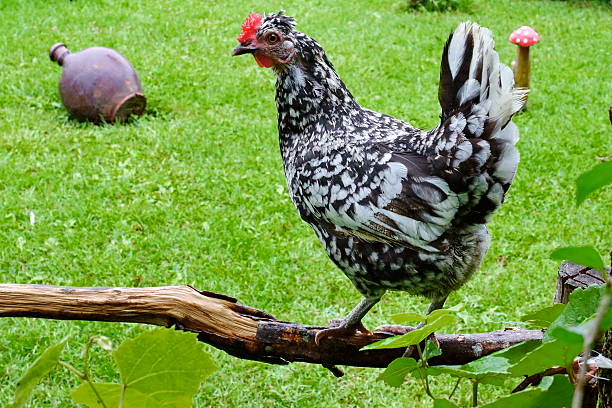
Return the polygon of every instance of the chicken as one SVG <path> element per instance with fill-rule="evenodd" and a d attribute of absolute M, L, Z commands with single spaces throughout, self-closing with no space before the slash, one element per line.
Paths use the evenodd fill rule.
<path fill-rule="evenodd" d="M 450 36 L 443 50 L 438 96 L 441 107 L 440 124 L 430 131 L 414 128 L 402 120 L 364 108 L 357 103 L 334 69 L 320 45 L 312 38 L 295 30 L 295 20 L 281 12 L 264 16 L 254 13 L 247 17 L 232 55 L 252 54 L 261 67 L 271 67 L 277 76 L 276 89 L 279 140 L 286 180 L 292 200 L 302 219 L 312 227 L 332 261 L 342 270 L 364 298 L 342 321 L 316 334 L 317 343 L 324 338 L 359 331 L 367 333 L 360 321 L 388 289 L 428 297 L 431 301 L 428 313 L 443 306 L 448 295 L 468 281 L 481 263 L 491 241 L 485 224 L 502 202 L 515 174 L 519 160 L 517 148 L 518 130 L 511 117 L 523 106 L 527 90 L 514 88 L 513 72 L 500 62 L 489 30 L 469 22 L 461 23 Z"/>

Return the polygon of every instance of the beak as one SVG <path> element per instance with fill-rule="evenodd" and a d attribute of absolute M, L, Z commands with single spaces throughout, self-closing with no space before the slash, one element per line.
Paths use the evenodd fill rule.
<path fill-rule="evenodd" d="M 235 47 L 232 52 L 232 56 L 236 56 L 244 54 L 251 53 L 251 54 L 258 50 L 258 48 L 247 43 L 248 44 L 241 44 Z"/>

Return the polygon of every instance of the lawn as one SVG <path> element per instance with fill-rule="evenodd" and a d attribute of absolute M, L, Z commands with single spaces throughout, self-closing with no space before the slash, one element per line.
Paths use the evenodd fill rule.
<path fill-rule="evenodd" d="M 318 40 L 361 105 L 402 118 L 417 126 L 434 127 L 438 113 L 437 87 L 439 59 L 446 36 L 461 21 L 471 19 L 493 30 L 501 60 L 509 64 L 516 49 L 506 38 L 515 28 L 528 23 L 540 33 L 543 41 L 532 49 L 533 71 L 529 110 L 516 119 L 521 131 L 519 172 L 505 203 L 490 225 L 494 241 L 480 271 L 469 284 L 449 297 L 448 305 L 464 303 L 463 321 L 448 331 L 485 331 L 514 325 L 523 313 L 552 303 L 557 263 L 547 257 L 557 245 L 594 244 L 604 255 L 611 246 L 609 231 L 612 224 L 610 189 L 599 191 L 577 210 L 573 201 L 573 179 L 612 153 L 611 132 L 607 110 L 612 101 L 612 9 L 607 1 L 503 0 L 475 0 L 473 13 L 408 13 L 402 8 L 403 0 L 352 1 L 315 0 L 304 2 L 274 0 L 230 2 L 182 0 L 144 1 L 3 0 L 0 6 L 0 282 L 90 286 L 150 286 L 184 284 L 233 296 L 244 303 L 267 311 L 282 319 L 318 325 L 345 314 L 361 298 L 351 284 L 329 261 L 309 227 L 300 221 L 287 194 L 277 140 L 273 72 L 258 67 L 253 59 L 229 57 L 245 16 L 253 11 L 268 12 L 283 8 L 298 19 L 298 27 Z M 196 400 L 196 407 L 428 406 L 427 398 L 416 383 L 395 390 L 376 380 L 379 370 L 346 367 L 343 379 L 336 379 L 323 367 L 303 364 L 276 366 L 236 359 L 210 347 L 210 353 L 222 368 L 204 383 Z M 125 126 L 97 126 L 71 121 L 60 103 L 57 86 L 61 68 L 48 60 L 48 47 L 62 40 L 73 52 L 95 45 L 115 48 L 131 61 L 140 77 L 149 102 L 147 115 Z M 108 335 L 116 344 L 149 328 L 141 325 L 0 318 L 0 406 L 8 402 L 20 373 L 46 347 L 73 333 L 64 358 L 78 363 L 81 346 L 92 335 Z M 36 391 L 32 407 L 72 407 L 67 391 L 78 382 L 59 368 Z M 394 312 L 426 310 L 426 300 L 392 292 L 365 318 L 365 326 L 383 325 Z M 96 377 L 111 381 L 116 368 L 103 350 L 93 353 Z M 448 393 L 450 381 L 435 379 L 434 390 Z M 460 396 L 467 405 L 470 384 L 460 385 Z M 499 391 L 484 387 L 481 399 L 488 400 Z"/>

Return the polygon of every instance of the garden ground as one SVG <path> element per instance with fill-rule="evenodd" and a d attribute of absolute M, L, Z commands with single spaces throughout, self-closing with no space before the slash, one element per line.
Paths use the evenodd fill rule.
<path fill-rule="evenodd" d="M 487 331 L 509 326 L 526 312 L 552 303 L 557 263 L 547 257 L 556 246 L 593 244 L 604 253 L 610 247 L 611 203 L 603 189 L 578 209 L 573 205 L 573 179 L 612 153 L 607 108 L 612 102 L 611 64 L 612 10 L 606 1 L 474 1 L 473 13 L 407 13 L 400 0 L 349 2 L 316 0 L 305 2 L 271 0 L 232 2 L 181 0 L 151 1 L 4 1 L 0 5 L 0 208 L 0 282 L 90 286 L 150 286 L 184 284 L 237 297 L 241 302 L 267 311 L 282 319 L 318 325 L 345 314 L 361 297 L 325 255 L 311 230 L 299 219 L 287 195 L 277 141 L 273 72 L 259 68 L 253 59 L 229 57 L 246 14 L 284 9 L 298 20 L 298 28 L 318 40 L 361 105 L 399 117 L 421 127 L 434 127 L 438 113 L 437 84 L 441 51 L 447 35 L 460 21 L 473 20 L 493 30 L 501 60 L 509 64 L 516 49 L 506 38 L 515 28 L 528 23 L 540 33 L 543 41 L 533 48 L 533 74 L 529 110 L 515 120 L 521 131 L 519 172 L 505 203 L 490 225 L 493 244 L 478 275 L 450 298 L 447 305 L 465 304 L 461 323 L 447 330 L 455 332 Z M 336 379 L 323 367 L 303 364 L 276 366 L 236 359 L 209 348 L 221 368 L 203 384 L 195 405 L 220 407 L 425 406 L 427 398 L 416 382 L 398 390 L 375 380 L 379 369 L 346 368 L 344 378 Z M 47 60 L 48 47 L 62 40 L 73 52 L 95 45 L 115 48 L 130 60 L 140 75 L 149 103 L 149 114 L 126 126 L 97 126 L 71 121 L 60 104 L 57 86 L 61 68 Z M 80 349 L 90 335 L 106 335 L 117 343 L 148 328 L 140 325 L 60 321 L 0 319 L 0 405 L 8 402 L 20 373 L 46 347 L 72 332 L 73 336 L 64 357 L 78 365 Z M 71 407 L 68 390 L 78 383 L 67 372 L 57 369 L 36 391 L 32 407 Z M 392 313 L 426 310 L 426 300 L 391 292 L 363 321 L 370 328 L 387 322 Z M 112 382 L 115 368 L 107 354 L 98 349 L 93 356 L 96 378 Z M 434 379 L 434 392 L 447 393 L 453 384 L 443 379 Z M 470 385 L 460 385 L 460 396 L 467 405 Z M 500 391 L 484 387 L 483 402 Z"/>

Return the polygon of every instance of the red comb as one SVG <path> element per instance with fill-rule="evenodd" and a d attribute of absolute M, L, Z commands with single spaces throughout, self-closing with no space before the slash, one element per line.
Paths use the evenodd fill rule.
<path fill-rule="evenodd" d="M 241 43 L 254 39 L 257 31 L 261 23 L 262 17 L 259 13 L 252 13 L 247 17 L 245 21 L 242 25 L 242 30 L 241 34 L 236 39 Z"/>

